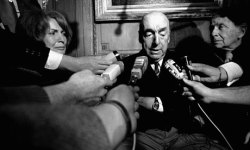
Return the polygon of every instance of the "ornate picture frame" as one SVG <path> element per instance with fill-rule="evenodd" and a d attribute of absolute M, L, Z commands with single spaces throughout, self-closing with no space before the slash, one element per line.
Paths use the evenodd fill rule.
<path fill-rule="evenodd" d="M 210 17 L 217 10 L 223 6 L 223 0 L 95 0 L 95 21 L 109 21 L 132 20 L 138 20 L 146 13 L 153 11 L 160 11 L 166 14 L 170 19 L 187 18 L 199 18 Z"/>

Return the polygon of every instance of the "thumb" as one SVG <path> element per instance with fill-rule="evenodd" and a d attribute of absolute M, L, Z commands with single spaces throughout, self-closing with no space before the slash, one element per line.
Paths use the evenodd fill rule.
<path fill-rule="evenodd" d="M 183 81 L 186 85 L 191 86 L 192 85 L 192 81 L 189 80 L 185 78 L 183 78 Z"/>

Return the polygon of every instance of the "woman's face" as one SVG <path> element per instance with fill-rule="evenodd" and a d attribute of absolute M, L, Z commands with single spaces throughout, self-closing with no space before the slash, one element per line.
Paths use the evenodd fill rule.
<path fill-rule="evenodd" d="M 65 31 L 61 28 L 55 19 L 51 18 L 49 20 L 49 28 L 46 32 L 45 36 L 43 40 L 46 46 L 52 50 L 53 50 L 62 54 L 65 54 L 67 42 L 67 39 L 65 35 Z"/>
<path fill-rule="evenodd" d="M 238 26 L 235 25 L 231 20 L 226 17 L 216 17 L 212 19 L 211 27 L 212 31 L 212 39 L 215 46 L 215 47 L 224 49 L 225 50 L 232 50 L 238 47 L 244 34 L 243 30 Z"/>

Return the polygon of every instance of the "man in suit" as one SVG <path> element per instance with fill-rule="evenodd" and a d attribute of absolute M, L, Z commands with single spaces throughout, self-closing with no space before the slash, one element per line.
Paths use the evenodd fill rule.
<path fill-rule="evenodd" d="M 139 111 L 140 113 L 140 117 L 138 121 L 137 136 L 137 149 L 144 149 L 149 150 L 154 149 L 201 149 L 201 147 L 207 147 L 207 149 L 226 149 L 213 141 L 203 134 L 199 133 L 199 129 L 197 125 L 193 120 L 192 113 L 190 108 L 191 104 L 181 96 L 180 91 L 182 89 L 180 80 L 178 80 L 166 69 L 165 64 L 167 60 L 171 59 L 177 62 L 181 61 L 174 53 L 167 48 L 170 41 L 170 24 L 167 16 L 160 12 L 151 12 L 143 17 L 140 24 L 139 39 L 142 45 L 142 50 L 138 53 L 127 57 L 123 59 L 124 65 L 124 71 L 122 75 L 118 77 L 118 83 L 129 83 L 133 66 L 137 57 L 142 56 L 148 56 L 148 65 L 146 70 L 142 76 L 142 78 L 137 81 L 136 84 L 140 89 L 138 102 L 140 105 Z"/>

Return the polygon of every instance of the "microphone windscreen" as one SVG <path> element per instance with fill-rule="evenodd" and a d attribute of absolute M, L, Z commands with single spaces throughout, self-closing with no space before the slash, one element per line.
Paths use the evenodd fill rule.
<path fill-rule="evenodd" d="M 147 56 L 138 56 L 135 60 L 134 65 L 131 71 L 131 75 L 130 84 L 134 84 L 138 81 L 137 80 L 142 78 L 142 76 L 147 68 L 148 64 L 148 60 Z"/>
<path fill-rule="evenodd" d="M 119 61 L 118 61 L 114 63 L 109 66 L 101 75 L 103 78 L 107 78 L 108 79 L 113 80 L 119 76 L 124 70 L 124 66 L 123 62 Z"/>
<path fill-rule="evenodd" d="M 165 65 L 165 67 L 176 79 L 181 80 L 183 78 L 184 74 L 182 71 L 182 69 L 174 60 L 170 59 L 168 59 L 165 63 L 164 67 Z"/>
<path fill-rule="evenodd" d="M 119 61 L 121 61 L 121 57 L 119 53 L 116 51 L 112 51 L 114 52 L 111 52 L 105 56 L 103 57 L 107 60 L 111 60 L 112 62 L 113 63 Z"/>

